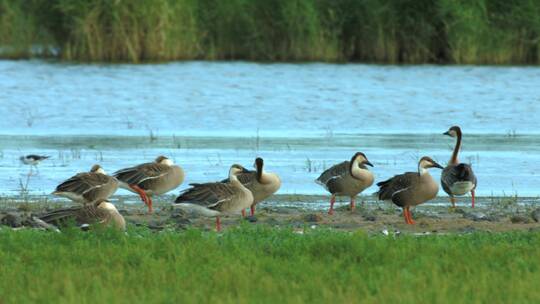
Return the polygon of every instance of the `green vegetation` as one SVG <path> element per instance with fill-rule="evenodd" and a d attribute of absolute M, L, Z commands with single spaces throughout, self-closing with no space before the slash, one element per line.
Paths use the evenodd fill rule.
<path fill-rule="evenodd" d="M 319 303 L 324 302 L 373 303 L 532 303 L 540 301 L 540 291 L 537 287 L 540 277 L 540 233 L 475 234 L 431 237 L 393 236 L 368 236 L 362 232 L 348 233 L 320 230 L 297 234 L 289 231 L 243 225 L 222 234 L 194 230 L 154 233 L 147 230 L 131 228 L 127 235 L 109 230 L 84 233 L 75 230 L 58 233 L 29 230 L 20 231 L 0 230 L 0 291 L 3 303 L 41 302 L 46 303 L 110 303 L 115 302 L 134 303 L 193 303 L 208 302 L 249 303 Z"/>
<path fill-rule="evenodd" d="M 0 56 L 7 58 L 45 57 L 50 56 L 79 61 L 132 62 L 198 59 L 221 60 L 235 59 L 269 61 L 353 61 L 391 63 L 455 63 L 478 64 L 538 64 L 540 59 L 540 6 L 537 0 L 343 0 L 144 0 L 137 1 L 82 0 L 0 0 Z"/>

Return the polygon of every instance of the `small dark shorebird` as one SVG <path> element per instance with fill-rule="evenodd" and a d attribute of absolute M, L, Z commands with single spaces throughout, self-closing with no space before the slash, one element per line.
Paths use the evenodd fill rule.
<path fill-rule="evenodd" d="M 50 156 L 46 156 L 40 155 L 31 154 L 29 155 L 21 156 L 20 159 L 21 162 L 26 165 L 30 165 L 32 169 L 32 167 L 35 167 L 38 171 L 37 166 L 41 161 L 50 158 Z"/>

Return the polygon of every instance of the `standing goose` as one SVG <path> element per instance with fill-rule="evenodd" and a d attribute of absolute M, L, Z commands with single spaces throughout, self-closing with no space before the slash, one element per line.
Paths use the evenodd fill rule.
<path fill-rule="evenodd" d="M 403 174 L 397 175 L 385 181 L 377 183 L 380 188 L 378 192 L 378 196 L 379 200 L 390 200 L 398 206 L 403 208 L 403 214 L 407 224 L 414 224 L 410 210 L 410 206 L 415 206 L 435 198 L 438 192 L 438 185 L 428 172 L 427 168 L 438 168 L 442 169 L 444 168 L 429 157 L 425 156 L 420 159 L 418 166 L 418 172 L 407 172 Z"/>
<path fill-rule="evenodd" d="M 118 187 L 118 183 L 117 179 L 106 174 L 106 173 L 101 166 L 96 164 L 91 168 L 90 172 L 79 173 L 65 181 L 56 187 L 56 190 L 51 194 L 63 197 L 85 204 L 107 199 L 117 191 Z"/>
<path fill-rule="evenodd" d="M 356 152 L 350 161 L 345 161 L 333 166 L 325 171 L 316 179 L 316 183 L 322 185 L 325 189 L 331 193 L 329 214 L 332 215 L 334 211 L 333 207 L 335 202 L 336 196 L 350 196 L 350 208 L 352 212 L 355 207 L 355 196 L 373 184 L 374 180 L 373 174 L 367 169 L 366 165 L 373 167 L 363 152 Z"/>
<path fill-rule="evenodd" d="M 141 164 L 133 167 L 122 169 L 114 173 L 114 177 L 118 179 L 120 187 L 135 193 L 139 194 L 142 200 L 147 206 L 150 214 L 153 212 L 151 195 L 160 195 L 170 191 L 181 185 L 184 179 L 184 172 L 181 167 L 174 165 L 173 161 L 164 156 L 158 156 L 154 162 Z"/>
<path fill-rule="evenodd" d="M 112 226 L 117 229 L 121 230 L 125 230 L 126 225 L 123 216 L 118 211 L 114 205 L 105 200 L 97 201 L 99 202 L 68 208 L 61 208 L 40 216 L 40 219 L 47 223 L 56 225 L 56 226 L 69 224 L 70 222 L 74 222 L 78 227 L 97 224 L 107 226 Z"/>
<path fill-rule="evenodd" d="M 477 180 L 470 164 L 460 163 L 458 159 L 458 154 L 461 147 L 462 133 L 459 126 L 453 126 L 448 131 L 442 134 L 452 137 L 458 137 L 450 160 L 448 164 L 444 169 L 441 176 L 441 182 L 443 189 L 450 197 L 453 209 L 455 206 L 455 196 L 461 196 L 471 192 L 472 200 L 472 209 L 475 205 L 475 191 L 477 184 Z"/>
<path fill-rule="evenodd" d="M 252 171 L 248 170 L 244 173 L 240 173 L 237 177 L 240 182 L 249 190 L 252 192 L 254 199 L 253 203 L 250 208 L 250 215 L 253 216 L 256 208 L 256 204 L 264 200 L 276 192 L 277 192 L 281 185 L 280 177 L 277 174 L 264 171 L 264 162 L 262 158 L 258 157 L 255 160 L 255 165 L 256 171 Z M 226 179 L 221 182 L 226 184 L 230 179 Z M 244 217 L 245 215 L 245 210 L 241 210 Z"/>
<path fill-rule="evenodd" d="M 220 232 L 221 228 L 220 215 L 227 213 L 235 213 L 250 207 L 253 203 L 253 194 L 239 181 L 238 176 L 248 171 L 240 165 L 234 164 L 229 171 L 229 178 L 227 182 L 221 182 L 197 184 L 189 184 L 193 187 L 184 190 L 176 200 L 174 206 L 187 211 L 193 211 L 208 217 L 216 217 L 216 230 Z"/>

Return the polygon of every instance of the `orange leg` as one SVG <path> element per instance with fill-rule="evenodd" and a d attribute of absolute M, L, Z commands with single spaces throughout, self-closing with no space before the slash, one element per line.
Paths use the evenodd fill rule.
<path fill-rule="evenodd" d="M 250 215 L 253 216 L 254 216 L 256 208 L 255 205 L 252 205 L 250 208 Z"/>
<path fill-rule="evenodd" d="M 335 195 L 332 195 L 330 201 L 330 208 L 328 212 L 329 215 L 333 215 L 334 214 L 334 210 L 333 208 L 335 201 Z"/>
<path fill-rule="evenodd" d="M 219 232 L 221 231 L 221 223 L 219 215 L 217 218 L 216 216 L 216 231 Z"/>
<path fill-rule="evenodd" d="M 352 212 L 354 212 L 355 208 L 355 202 L 354 197 L 351 197 L 350 206 L 351 213 Z"/>
<path fill-rule="evenodd" d="M 246 216 L 246 210 L 244 209 L 242 209 L 241 213 L 243 218 L 247 217 Z"/>
<path fill-rule="evenodd" d="M 151 213 L 153 213 L 153 202 L 151 196 L 149 196 L 147 195 L 148 208 L 149 208 L 148 212 Z"/>
<path fill-rule="evenodd" d="M 472 208 L 476 207 L 475 206 L 475 190 L 473 190 L 475 189 L 471 190 L 472 200 Z"/>
<path fill-rule="evenodd" d="M 412 215 L 410 211 L 409 207 L 406 207 L 407 215 L 408 213 L 409 224 L 413 224 L 414 226 L 415 222 L 412 218 Z"/>
<path fill-rule="evenodd" d="M 152 203 L 150 199 L 148 197 L 143 189 L 136 185 L 130 185 L 130 189 L 131 188 L 138 193 L 141 199 L 149 209 L 149 213 L 152 213 Z"/>
<path fill-rule="evenodd" d="M 408 216 L 408 213 L 406 212 L 406 208 L 403 208 L 403 216 L 405 220 L 406 224 L 410 224 Z"/>

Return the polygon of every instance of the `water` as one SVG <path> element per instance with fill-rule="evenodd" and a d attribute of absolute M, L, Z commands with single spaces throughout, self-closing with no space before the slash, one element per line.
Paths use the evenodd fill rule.
<path fill-rule="evenodd" d="M 472 163 L 479 180 L 477 193 L 484 196 L 501 195 L 539 196 L 540 179 L 537 175 L 540 170 L 540 123 L 540 68 L 512 67 L 379 66 L 375 65 L 212 63 L 199 62 L 138 65 L 97 65 L 67 64 L 39 61 L 0 61 L 0 193 L 5 196 L 17 196 L 30 168 L 17 161 L 20 155 L 32 153 L 47 154 L 53 157 L 39 166 L 39 174 L 31 176 L 28 187 L 31 194 L 49 194 L 58 183 L 79 171 L 85 171 L 98 162 L 111 172 L 124 167 L 151 160 L 160 154 L 169 155 L 187 171 L 187 183 L 213 181 L 226 177 L 229 164 L 238 163 L 250 166 L 257 155 L 266 158 L 267 170 L 279 173 L 283 182 L 281 194 L 324 194 L 324 190 L 312 181 L 328 166 L 349 158 L 357 151 L 363 151 L 374 165 L 377 180 L 388 178 L 394 174 L 414 170 L 419 156 L 430 155 L 443 164 L 449 159 L 454 141 L 442 134 L 450 125 L 459 124 L 466 134 L 460 160 Z M 439 178 L 440 170 L 432 170 L 434 177 Z M 366 191 L 371 194 L 377 189 L 373 187 Z"/>

